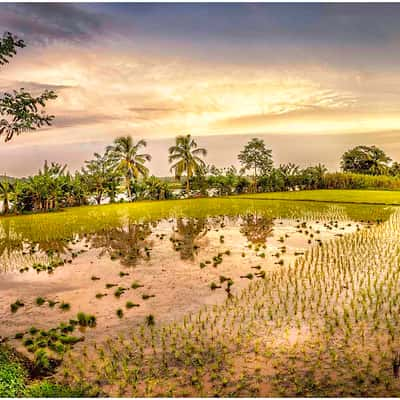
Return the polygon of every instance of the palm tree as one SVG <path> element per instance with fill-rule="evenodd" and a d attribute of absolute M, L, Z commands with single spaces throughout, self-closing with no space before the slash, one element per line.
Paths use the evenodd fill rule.
<path fill-rule="evenodd" d="M 2 181 L 0 181 L 0 196 L 2 197 L 3 201 L 3 213 L 6 214 L 9 212 L 10 206 L 9 208 L 10 194 L 15 191 L 15 186 L 8 180 L 6 175 Z"/>
<path fill-rule="evenodd" d="M 197 144 L 195 140 L 191 138 L 190 134 L 183 136 L 177 136 L 175 146 L 171 146 L 169 149 L 169 161 L 170 163 L 174 162 L 170 170 L 174 170 L 176 179 L 180 179 L 183 174 L 186 173 L 186 190 L 189 194 L 190 186 L 190 178 L 194 175 L 202 172 L 205 166 L 205 162 L 198 156 L 207 156 L 207 151 L 203 148 L 197 148 Z"/>
<path fill-rule="evenodd" d="M 117 164 L 116 167 L 124 174 L 128 198 L 131 200 L 132 195 L 131 190 L 131 182 L 132 178 L 137 179 L 141 175 L 144 177 L 148 175 L 149 169 L 145 167 L 144 163 L 151 160 L 151 156 L 147 154 L 138 153 L 142 147 L 146 147 L 147 144 L 145 140 L 140 140 L 135 144 L 131 136 L 125 136 L 116 138 L 113 145 L 107 147 L 107 151 Z"/>

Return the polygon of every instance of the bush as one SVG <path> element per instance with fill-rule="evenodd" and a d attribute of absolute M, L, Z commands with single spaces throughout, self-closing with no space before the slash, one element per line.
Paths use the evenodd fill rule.
<path fill-rule="evenodd" d="M 0 345 L 0 397 L 18 397 L 20 393 L 24 390 L 27 373 L 25 369 L 18 361 L 13 353 L 5 347 Z"/>
<path fill-rule="evenodd" d="M 400 177 L 396 176 L 379 175 L 379 176 L 351 173 L 345 173 L 338 172 L 334 173 L 326 173 L 323 178 L 321 188 L 328 189 L 377 189 L 396 190 L 400 190 Z"/>

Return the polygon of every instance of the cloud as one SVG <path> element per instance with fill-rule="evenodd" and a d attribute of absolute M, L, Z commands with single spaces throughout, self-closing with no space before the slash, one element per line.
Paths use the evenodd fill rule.
<path fill-rule="evenodd" d="M 81 6 L 73 4 L 53 3 L 27 3 L 12 5 L 13 4 L 1 5 L 0 20 L 0 24 L 3 30 L 10 31 L 22 37 L 30 42 L 35 42 L 46 43 L 59 40 L 65 41 L 80 42 L 92 39 L 97 35 L 104 33 L 107 25 L 105 17 L 101 14 L 92 10 L 89 11 Z"/>
<path fill-rule="evenodd" d="M 88 114 L 87 112 L 75 113 L 70 112 L 67 114 L 60 114 L 56 116 L 53 123 L 53 127 L 46 128 L 48 129 L 77 127 L 81 126 L 94 125 L 98 124 L 112 121 L 118 119 L 115 117 L 110 115 L 100 114 Z"/>
<path fill-rule="evenodd" d="M 76 86 L 56 84 L 50 84 L 38 82 L 26 81 L 0 81 L 0 92 L 8 92 L 22 88 L 29 91 L 33 93 L 40 93 L 46 90 L 51 90 L 59 92 L 66 89 L 71 89 L 76 88 Z"/>

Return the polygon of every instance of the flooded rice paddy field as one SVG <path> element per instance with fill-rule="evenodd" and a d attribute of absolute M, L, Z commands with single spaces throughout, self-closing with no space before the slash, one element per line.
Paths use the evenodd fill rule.
<path fill-rule="evenodd" d="M 331 205 L 327 204 L 219 199 L 200 199 L 191 201 L 129 204 L 74 209 L 52 214 L 2 218 L 0 224 L 0 337 L 11 339 L 18 346 L 24 348 L 20 341 L 13 339 L 32 328 L 49 329 L 73 318 L 80 312 L 95 316 L 96 329 L 86 329 L 85 336 L 99 341 L 119 331 L 124 331 L 142 322 L 151 314 L 157 322 L 176 320 L 204 305 L 220 304 L 230 296 L 236 296 L 253 281 L 265 279 L 271 271 L 288 267 L 312 247 L 371 226 L 388 218 L 391 208 L 373 206 Z"/>
<path fill-rule="evenodd" d="M 285 380 L 293 370 L 287 371 L 287 359 L 279 357 L 279 351 L 312 339 L 307 345 L 313 355 L 316 344 L 321 352 L 321 321 L 313 322 L 322 305 L 326 307 L 322 319 L 328 322 L 333 337 L 342 317 L 349 326 L 347 306 L 355 307 L 355 322 L 361 319 L 353 296 L 364 283 L 364 277 L 354 285 L 353 274 L 361 271 L 366 261 L 391 266 L 395 249 L 390 247 L 397 233 L 393 207 L 238 199 L 201 199 L 195 200 L 113 205 L 72 209 L 57 213 L 0 219 L 0 336 L 30 356 L 44 371 L 64 359 L 62 378 L 74 383 L 91 382 L 102 394 L 115 395 L 270 395 L 274 380 L 278 379 L 289 389 L 281 395 L 293 395 L 293 389 Z M 272 357 L 286 375 L 271 373 L 271 366 L 260 362 L 260 344 L 264 357 Z M 244 353 L 233 352 L 228 362 L 227 354 L 247 342 Z M 371 301 L 371 285 L 379 285 L 368 279 L 368 292 L 361 294 Z M 231 387 L 231 382 L 240 382 L 248 391 Z M 269 383 L 258 382 L 260 372 Z M 212 380 L 207 372 L 209 367 L 214 370 Z M 381 280 L 384 272 L 381 268 L 376 281 Z M 275 340 L 272 354 L 270 339 Z"/>

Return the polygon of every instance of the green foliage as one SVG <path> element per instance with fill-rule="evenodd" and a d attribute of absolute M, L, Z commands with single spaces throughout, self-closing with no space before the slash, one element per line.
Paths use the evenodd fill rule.
<path fill-rule="evenodd" d="M 392 159 L 387 156 L 383 150 L 375 146 L 371 146 L 359 145 L 347 151 L 342 155 L 341 162 L 341 167 L 344 172 L 349 172 L 373 175 L 382 175 L 388 172 L 389 163 Z"/>
<path fill-rule="evenodd" d="M 272 150 L 266 148 L 264 140 L 256 138 L 253 138 L 246 144 L 243 150 L 239 153 L 238 158 L 242 166 L 244 171 L 249 170 L 253 173 L 256 182 L 258 175 L 265 175 L 271 170 L 273 165 L 272 156 Z"/>
<path fill-rule="evenodd" d="M 85 168 L 82 168 L 82 178 L 88 190 L 91 194 L 94 194 L 97 204 L 100 204 L 105 193 L 110 197 L 110 201 L 114 202 L 121 176 L 116 167 L 116 162 L 111 158 L 107 152 L 101 156 L 99 153 L 94 153 L 94 160 L 85 161 Z"/>
<path fill-rule="evenodd" d="M 400 176 L 372 175 L 352 173 L 343 173 L 337 172 L 335 173 L 329 173 L 325 174 L 322 181 L 321 188 L 332 189 L 377 189 L 400 190 Z"/>
<path fill-rule="evenodd" d="M 47 379 L 35 382 L 26 387 L 26 388 L 23 392 L 23 397 L 42 398 L 75 398 L 88 397 L 92 395 L 88 388 L 81 387 L 71 387 L 64 385 L 59 384 Z"/>
<path fill-rule="evenodd" d="M 208 155 L 206 149 L 197 147 L 197 143 L 189 134 L 184 136 L 182 135 L 177 137 L 175 145 L 169 148 L 169 163 L 172 163 L 170 170 L 174 171 L 176 179 L 180 179 L 185 173 L 186 177 L 186 191 L 189 195 L 190 187 L 190 180 L 193 176 L 202 174 L 204 170 L 205 166 L 204 160 L 200 157 Z"/>
<path fill-rule="evenodd" d="M 29 374 L 26 368 L 18 357 L 13 352 L 3 345 L 0 345 L 0 397 L 7 397 L 11 398 L 18 397 L 29 397 L 40 398 L 51 397 L 58 398 L 62 397 L 66 398 L 71 397 L 85 397 L 95 395 L 88 386 L 81 386 L 71 387 L 59 384 L 48 379 L 39 380 L 29 383 Z"/>
<path fill-rule="evenodd" d="M 25 380 L 27 376 L 27 373 L 23 366 L 21 365 L 13 353 L 8 349 L 2 345 L 0 345 L 0 397 L 18 397 L 23 390 L 25 386 Z"/>
<path fill-rule="evenodd" d="M 58 96 L 52 91 L 46 90 L 38 96 L 33 96 L 28 92 L 23 89 L 15 90 L 11 93 L 4 93 L 0 100 L 0 115 L 3 119 L 0 119 L 0 136 L 5 134 L 5 141 L 11 140 L 13 136 L 28 131 L 35 130 L 43 126 L 50 126 L 54 116 L 45 114 L 44 109 L 48 100 L 53 100 Z M 21 48 L 25 47 L 24 41 L 7 32 L 0 41 L 0 65 L 7 63 L 16 53 L 17 48 Z"/>
<path fill-rule="evenodd" d="M 145 140 L 140 140 L 135 144 L 131 136 L 127 136 L 125 137 L 119 137 L 113 141 L 115 143 L 107 148 L 107 152 L 111 160 L 115 163 L 116 167 L 125 177 L 126 187 L 128 199 L 132 200 L 131 183 L 133 179 L 137 181 L 140 176 L 145 177 L 148 175 L 148 169 L 145 165 L 146 162 L 151 160 L 151 155 L 144 153 L 140 153 L 141 148 L 145 148 L 147 144 Z"/>

